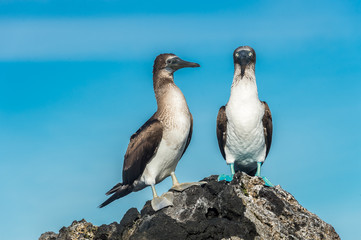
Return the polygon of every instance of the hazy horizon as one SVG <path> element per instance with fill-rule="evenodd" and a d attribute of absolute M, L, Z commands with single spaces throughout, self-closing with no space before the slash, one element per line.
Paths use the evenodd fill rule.
<path fill-rule="evenodd" d="M 358 175 L 361 168 L 359 140 L 361 111 L 361 4 L 356 1 L 306 1 L 300 2 L 278 1 L 233 1 L 218 3 L 203 1 L 122 3 L 115 1 L 40 1 L 0 1 L 0 187 L 2 191 L 0 203 L 2 213 L 0 239 L 37 239 L 45 231 L 57 231 L 63 226 L 69 226 L 73 220 L 85 219 L 97 225 L 120 221 L 124 213 L 131 207 L 142 208 L 146 201 L 152 198 L 151 189 L 147 188 L 116 201 L 101 210 L 96 207 L 106 199 L 104 193 L 121 179 L 123 158 L 130 137 L 156 110 L 152 81 L 152 68 L 155 57 L 160 53 L 171 52 L 186 60 L 199 63 L 202 67 L 194 69 L 181 69 L 175 73 L 175 81 L 185 96 L 194 120 L 193 138 L 187 151 L 175 171 L 180 181 L 197 181 L 213 174 L 229 173 L 229 169 L 219 152 L 215 129 L 218 109 L 228 101 L 233 75 L 232 53 L 237 46 L 248 45 L 255 49 L 257 56 L 256 73 L 259 97 L 268 103 L 273 116 L 274 134 L 271 149 L 262 171 L 271 182 L 287 190 L 306 208 L 334 227 L 343 240 L 361 238 L 358 229 L 361 225 L 361 189 Z M 155 187 L 160 194 L 172 187 L 170 177 Z"/>

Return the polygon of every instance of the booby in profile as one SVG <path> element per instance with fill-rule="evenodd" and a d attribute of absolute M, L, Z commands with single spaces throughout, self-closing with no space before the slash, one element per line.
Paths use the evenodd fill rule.
<path fill-rule="evenodd" d="M 200 67 L 200 64 L 185 61 L 173 54 L 160 54 L 155 60 L 153 70 L 153 85 L 158 108 L 154 115 L 134 134 L 132 135 L 124 158 L 123 171 L 123 182 L 116 185 L 105 194 L 107 195 L 114 194 L 98 207 L 102 208 L 115 200 L 125 196 L 132 192 L 138 191 L 148 186 L 151 186 L 153 194 L 152 206 L 155 211 L 173 204 L 173 194 L 168 192 L 159 197 L 156 192 L 155 185 L 169 176 L 172 177 L 173 185 L 172 189 L 181 191 L 188 187 L 203 183 L 179 183 L 174 172 L 178 162 L 186 150 L 190 142 L 192 135 L 193 119 L 184 96 L 179 88 L 175 85 L 173 76 L 174 72 L 182 68 L 189 67 Z"/>
<path fill-rule="evenodd" d="M 232 181 L 235 171 L 243 171 L 250 175 L 261 176 L 260 169 L 268 154 L 270 149 L 272 138 L 272 118 L 270 110 L 266 102 L 259 100 L 256 82 L 255 72 L 256 54 L 253 48 L 246 46 L 236 48 L 233 54 L 234 64 L 235 69 L 234 74 L 230 97 L 228 103 L 220 108 L 217 118 L 217 135 L 219 147 L 222 155 L 231 169 L 231 176 L 223 174 L 219 176 L 219 180 L 223 180 Z M 274 186 L 267 178 L 263 177 L 266 186 Z"/>

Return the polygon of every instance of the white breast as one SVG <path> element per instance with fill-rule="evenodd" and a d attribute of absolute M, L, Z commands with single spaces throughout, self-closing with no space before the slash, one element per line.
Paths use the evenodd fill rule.
<path fill-rule="evenodd" d="M 171 172 L 175 171 L 177 164 L 181 157 L 185 147 L 188 137 L 191 124 L 190 112 L 189 112 L 187 104 L 183 95 L 179 89 L 177 87 L 169 90 L 170 97 L 169 97 L 165 111 L 166 111 L 166 117 L 161 120 L 163 127 L 163 136 L 156 154 L 147 166 L 140 180 L 144 182 L 148 185 L 155 184 L 160 182 L 170 175 Z"/>
<path fill-rule="evenodd" d="M 264 161 L 266 149 L 265 145 L 264 132 L 262 121 L 264 113 L 264 105 L 259 101 L 257 92 L 256 90 L 252 92 L 252 86 L 236 86 L 236 89 L 233 89 L 230 99 L 226 107 L 227 123 L 227 135 L 225 149 L 227 164 L 236 162 L 239 164 L 244 166 L 253 165 L 258 161 Z"/>

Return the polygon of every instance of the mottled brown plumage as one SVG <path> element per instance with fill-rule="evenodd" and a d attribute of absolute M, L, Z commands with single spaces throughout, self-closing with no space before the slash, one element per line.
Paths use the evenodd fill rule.
<path fill-rule="evenodd" d="M 123 172 L 123 184 L 132 185 L 135 180 L 142 174 L 149 160 L 153 157 L 157 150 L 160 142 L 162 138 L 163 131 L 163 127 L 160 121 L 156 119 L 153 115 L 136 133 L 131 136 L 130 141 L 126 153 L 124 157 Z"/>
<path fill-rule="evenodd" d="M 189 145 L 192 137 L 193 127 L 193 119 L 192 114 L 190 114 L 191 122 L 191 124 L 187 140 L 184 150 L 182 154 L 182 156 L 183 156 Z"/>
<path fill-rule="evenodd" d="M 161 54 L 157 56 L 154 62 L 153 69 L 153 74 L 154 74 L 160 70 L 166 67 L 166 59 L 171 56 L 176 56 L 175 54 L 171 53 L 163 53 L 165 54 Z"/>
<path fill-rule="evenodd" d="M 226 141 L 227 122 L 227 118 L 225 110 L 225 106 L 222 106 L 219 110 L 217 117 L 217 130 L 216 130 L 219 148 L 224 159 L 226 159 L 224 147 L 225 147 Z"/>
<path fill-rule="evenodd" d="M 270 109 L 268 105 L 265 101 L 262 101 L 263 104 L 265 108 L 265 112 L 262 121 L 264 129 L 265 140 L 266 148 L 266 158 L 268 154 L 269 153 L 272 141 L 273 126 L 272 121 L 272 117 Z"/>
<path fill-rule="evenodd" d="M 184 154 L 190 142 L 192 134 L 193 120 L 183 95 L 179 89 L 174 83 L 173 77 L 173 73 L 177 70 L 184 67 L 198 67 L 198 64 L 184 61 L 173 54 L 161 54 L 155 58 L 153 69 L 153 85 L 158 107 L 156 112 L 136 133 L 132 135 L 124 158 L 123 171 L 123 182 L 117 184 L 105 194 L 109 195 L 114 194 L 99 206 L 103 207 L 117 199 L 123 197 L 133 191 L 137 191 L 147 186 L 147 183 L 140 179 L 144 172 L 150 171 L 146 166 L 155 158 L 165 133 L 167 133 L 168 144 L 171 144 L 171 137 L 173 129 L 179 129 L 174 125 L 180 120 L 176 118 L 187 116 L 189 122 L 186 121 L 186 126 L 190 126 L 188 134 L 183 136 L 187 136 L 185 144 L 183 141 L 184 150 L 180 156 Z M 163 180 L 155 179 L 156 183 Z"/>

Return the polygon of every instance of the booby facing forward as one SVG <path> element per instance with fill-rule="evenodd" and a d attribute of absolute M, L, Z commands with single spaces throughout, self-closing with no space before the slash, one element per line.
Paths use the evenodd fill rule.
<path fill-rule="evenodd" d="M 217 118 L 217 135 L 219 147 L 222 155 L 231 169 L 231 176 L 223 174 L 219 176 L 219 180 L 223 180 L 232 181 L 235 171 L 243 171 L 250 175 L 261 176 L 260 169 L 268 154 L 270 149 L 272 138 L 272 118 L 270 110 L 267 103 L 259 100 L 256 82 L 255 72 L 256 54 L 253 48 L 246 46 L 236 48 L 233 54 L 234 64 L 235 69 L 234 74 L 230 97 L 228 103 L 220 108 Z M 274 186 L 267 178 L 263 177 L 264 181 L 267 186 Z"/>
<path fill-rule="evenodd" d="M 123 171 L 123 182 L 116 185 L 105 194 L 107 195 L 114 194 L 99 206 L 103 207 L 115 200 L 125 196 L 131 192 L 138 191 L 150 185 L 153 193 L 152 207 L 156 211 L 164 207 L 172 205 L 173 200 L 173 196 L 171 192 L 166 193 L 159 197 L 156 192 L 154 185 L 164 180 L 168 175 L 172 177 L 173 185 L 172 189 L 181 191 L 190 186 L 199 184 L 201 183 L 179 183 L 174 172 L 178 162 L 186 150 L 190 142 L 192 135 L 193 119 L 184 96 L 179 88 L 175 85 L 173 76 L 174 72 L 181 68 L 190 67 L 200 67 L 200 64 L 185 61 L 173 54 L 160 54 L 155 60 L 153 70 L 153 85 L 158 108 L 156 112 L 136 133 L 132 135 L 124 158 Z"/>

